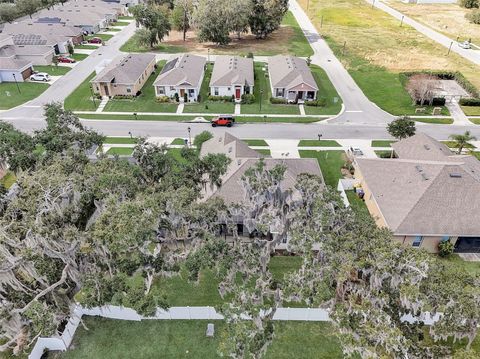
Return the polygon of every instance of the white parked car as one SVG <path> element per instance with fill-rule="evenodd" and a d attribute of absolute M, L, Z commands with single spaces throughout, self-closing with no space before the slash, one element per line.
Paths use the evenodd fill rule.
<path fill-rule="evenodd" d="M 350 147 L 350 153 L 351 151 L 352 155 L 357 156 L 363 156 L 363 152 L 360 148 L 356 147 Z"/>
<path fill-rule="evenodd" d="M 46 82 L 50 81 L 50 77 L 48 73 L 44 73 L 40 72 L 31 75 L 30 78 L 31 81 L 42 81 Z"/>
<path fill-rule="evenodd" d="M 458 44 L 461 48 L 466 49 L 471 49 L 471 45 L 469 41 L 465 41 L 463 42 L 459 42 Z"/>

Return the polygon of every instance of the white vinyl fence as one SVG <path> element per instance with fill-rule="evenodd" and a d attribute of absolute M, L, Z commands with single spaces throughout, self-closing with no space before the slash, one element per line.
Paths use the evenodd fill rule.
<path fill-rule="evenodd" d="M 39 338 L 36 343 L 28 358 L 31 359 L 39 359 L 46 350 L 55 350 L 66 351 L 70 345 L 83 315 L 92 316 L 98 316 L 111 319 L 136 321 L 147 320 L 221 320 L 225 318 L 217 312 L 214 307 L 172 307 L 167 310 L 158 309 L 155 315 L 151 317 L 145 317 L 139 314 L 133 309 L 110 305 L 92 308 L 87 308 L 77 305 L 73 310 L 73 312 L 61 336 L 46 338 Z M 272 320 L 285 321 L 331 321 L 327 310 L 319 308 L 278 308 Z M 429 326 L 439 319 L 439 314 L 433 317 L 426 313 L 417 319 L 410 315 L 404 316 L 404 320 L 410 322 L 420 320 Z"/>

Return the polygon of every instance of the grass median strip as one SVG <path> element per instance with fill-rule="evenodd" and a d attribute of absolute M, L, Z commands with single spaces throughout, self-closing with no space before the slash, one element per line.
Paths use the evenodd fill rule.
<path fill-rule="evenodd" d="M 413 118 L 414 121 L 419 122 L 431 124 L 453 124 L 453 119 L 449 118 Z"/>
<path fill-rule="evenodd" d="M 391 147 L 391 144 L 396 142 L 397 141 L 389 140 L 372 140 L 371 145 L 373 147 Z"/>
<path fill-rule="evenodd" d="M 136 138 L 126 137 L 106 137 L 104 143 L 105 144 L 135 144 L 137 143 L 137 139 Z"/>
<path fill-rule="evenodd" d="M 466 116 L 480 116 L 480 106 L 461 106 L 462 109 Z"/>
<path fill-rule="evenodd" d="M 89 56 L 86 54 L 79 53 L 75 53 L 69 57 L 73 58 L 73 59 L 78 62 L 83 60 Z"/>
<path fill-rule="evenodd" d="M 334 140 L 310 140 L 306 139 L 308 140 L 300 140 L 298 147 L 340 147 L 342 146 L 336 141 Z"/>

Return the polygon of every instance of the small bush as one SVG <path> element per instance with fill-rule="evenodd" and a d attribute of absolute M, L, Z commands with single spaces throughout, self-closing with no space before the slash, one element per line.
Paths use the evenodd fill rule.
<path fill-rule="evenodd" d="M 442 241 L 438 244 L 439 254 L 442 257 L 447 257 L 451 255 L 453 253 L 454 249 L 454 244 L 449 240 L 445 240 L 447 241 Z"/>
<path fill-rule="evenodd" d="M 207 131 L 202 131 L 201 133 L 196 136 L 195 137 L 193 143 L 195 147 L 196 145 L 197 150 L 200 150 L 202 146 L 203 143 L 213 138 L 213 134 L 211 132 Z"/>
<path fill-rule="evenodd" d="M 186 104 L 188 101 L 188 97 L 187 93 L 184 93 L 183 99 Z"/>
<path fill-rule="evenodd" d="M 133 99 L 136 97 L 133 95 L 117 95 L 113 96 L 113 99 Z"/>
<path fill-rule="evenodd" d="M 170 98 L 167 96 L 159 96 L 161 97 L 157 97 L 157 102 L 162 103 L 166 103 L 170 102 Z"/>
<path fill-rule="evenodd" d="M 178 93 L 175 93 L 174 96 L 175 102 L 179 102 L 179 97 Z"/>
<path fill-rule="evenodd" d="M 286 104 L 287 102 L 287 100 L 283 98 L 277 98 L 271 97 L 270 99 L 270 103 L 275 104 Z"/>
<path fill-rule="evenodd" d="M 305 105 L 308 106 L 322 107 L 326 106 L 327 101 L 326 100 L 325 98 L 319 98 L 316 100 L 309 100 L 304 102 Z"/>
<path fill-rule="evenodd" d="M 479 24 L 480 26 L 480 10 L 474 10 L 474 11 L 470 13 L 465 16 L 469 21 L 475 24 Z"/>
<path fill-rule="evenodd" d="M 248 58 L 252 58 L 253 60 L 254 56 L 252 52 L 249 52 L 246 57 Z"/>
<path fill-rule="evenodd" d="M 433 98 L 432 102 L 432 106 L 444 106 L 446 102 L 446 99 L 444 98 Z"/>
<path fill-rule="evenodd" d="M 252 94 L 243 94 L 241 99 L 242 99 L 241 103 L 244 104 L 251 104 L 255 102 L 255 96 Z"/>
<path fill-rule="evenodd" d="M 208 98 L 209 101 L 216 102 L 232 102 L 233 96 L 213 96 L 211 94 Z"/>
<path fill-rule="evenodd" d="M 480 0 L 459 0 L 459 5 L 465 8 L 471 9 L 472 8 L 479 8 L 480 6 Z"/>
<path fill-rule="evenodd" d="M 480 106 L 480 98 L 462 98 L 459 102 L 460 105 L 467 106 Z"/>

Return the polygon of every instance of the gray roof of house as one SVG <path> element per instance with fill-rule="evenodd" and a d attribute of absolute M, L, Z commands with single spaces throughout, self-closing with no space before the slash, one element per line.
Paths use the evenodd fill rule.
<path fill-rule="evenodd" d="M 46 36 L 53 36 L 72 37 L 82 35 L 83 32 L 80 28 L 59 23 L 41 23 L 31 21 L 24 21 L 16 23 L 9 24 L 5 24 L 2 33 L 15 35 L 20 34 L 34 34 Z"/>
<path fill-rule="evenodd" d="M 204 57 L 188 54 L 184 54 L 167 62 L 154 82 L 153 86 L 177 86 L 184 85 L 196 87 L 201 86 L 200 82 L 203 74 L 206 61 Z"/>
<path fill-rule="evenodd" d="M 285 88 L 287 89 L 303 85 L 306 85 L 317 91 L 318 87 L 309 67 L 304 59 L 292 56 L 277 55 L 269 58 L 268 61 L 268 67 L 271 83 L 274 88 Z"/>
<path fill-rule="evenodd" d="M 130 54 L 116 58 L 91 80 L 91 82 L 114 82 L 120 84 L 134 84 L 146 69 L 149 64 L 153 61 L 155 61 L 155 54 L 142 53 L 144 54 Z"/>
<path fill-rule="evenodd" d="M 63 9 L 60 7 L 54 10 L 41 10 L 35 18 L 35 23 L 48 23 L 65 24 L 73 26 L 79 26 L 83 25 L 92 26 L 97 24 L 104 17 L 96 12 L 92 11 L 91 12 L 85 9 Z"/>
<path fill-rule="evenodd" d="M 26 60 L 20 59 L 19 59 L 15 56 L 13 57 L 0 57 L 0 70 L 21 70 L 25 67 L 32 64 L 31 63 L 31 62 Z"/>
<path fill-rule="evenodd" d="M 423 133 L 418 133 L 418 134 L 392 144 L 392 147 L 399 158 L 403 159 L 434 160 L 443 160 L 446 156 L 450 156 L 454 153 L 444 144 Z"/>
<path fill-rule="evenodd" d="M 357 165 L 387 224 L 394 233 L 400 235 L 436 235 L 473 236 L 480 235 L 480 162 L 472 156 L 461 156 L 449 155 L 437 160 L 428 159 L 432 153 L 427 150 L 425 160 L 417 159 L 356 159 Z M 442 147 L 437 143 L 436 148 Z"/>
<path fill-rule="evenodd" d="M 210 82 L 210 86 L 224 86 L 243 85 L 254 86 L 254 80 L 253 59 L 237 56 L 217 56 L 214 65 Z"/>
<path fill-rule="evenodd" d="M 53 48 L 51 46 L 33 45 L 14 45 L 14 50 L 17 55 L 46 55 L 54 52 Z"/>
<path fill-rule="evenodd" d="M 207 141 L 202 145 L 201 156 L 213 153 L 217 154 L 222 153 L 232 159 L 226 174 L 222 178 L 222 183 L 221 187 L 212 189 L 207 188 L 204 194 L 204 200 L 213 197 L 220 197 L 224 199 L 226 203 L 239 203 L 245 200 L 245 193 L 242 186 L 242 178 L 247 170 L 253 166 L 264 156 L 253 150 L 244 142 L 229 133 L 224 133 L 223 135 L 217 136 Z M 322 177 L 321 171 L 317 159 L 280 159 L 264 158 L 265 168 L 270 170 L 277 165 L 283 164 L 287 167 L 284 178 L 281 184 L 282 190 L 294 190 L 298 175 L 302 173 L 307 173 L 316 175 Z"/>

